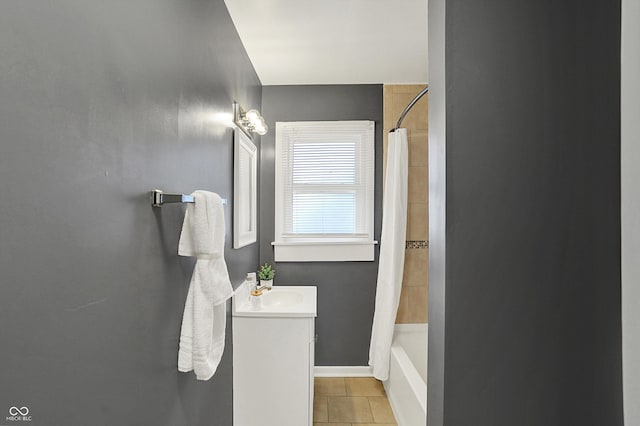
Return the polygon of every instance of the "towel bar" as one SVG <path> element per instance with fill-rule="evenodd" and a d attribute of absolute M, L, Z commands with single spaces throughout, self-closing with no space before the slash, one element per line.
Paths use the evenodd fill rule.
<path fill-rule="evenodd" d="M 152 207 L 160 207 L 164 204 L 171 203 L 195 203 L 194 197 L 190 195 L 180 194 L 166 194 L 161 190 L 155 189 L 151 191 Z M 225 205 L 227 204 L 227 199 L 223 197 L 222 204 Z"/>
<path fill-rule="evenodd" d="M 159 207 L 166 203 L 195 203 L 194 197 L 190 195 L 180 194 L 166 194 L 161 190 L 156 189 L 151 191 L 152 205 L 154 207 Z"/>

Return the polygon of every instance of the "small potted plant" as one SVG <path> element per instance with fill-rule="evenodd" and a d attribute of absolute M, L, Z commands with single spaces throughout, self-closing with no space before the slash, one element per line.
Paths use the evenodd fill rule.
<path fill-rule="evenodd" d="M 270 288 L 273 284 L 273 279 L 275 275 L 275 271 L 270 264 L 266 263 L 263 265 L 261 265 L 258 271 L 258 276 L 260 280 L 261 287 L 266 287 Z"/>

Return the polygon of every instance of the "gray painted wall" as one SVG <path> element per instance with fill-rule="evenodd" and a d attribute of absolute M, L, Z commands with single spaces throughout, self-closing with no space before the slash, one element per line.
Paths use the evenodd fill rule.
<path fill-rule="evenodd" d="M 427 394 L 428 412 L 428 425 L 443 425 L 445 345 L 445 318 L 446 216 L 446 160 L 446 96 L 445 37 L 446 22 L 445 18 L 446 0 L 429 0 L 428 33 L 429 83 L 428 113 L 429 135 L 428 147 L 429 151 L 429 253 L 429 323 L 427 357 L 428 367 Z"/>
<path fill-rule="evenodd" d="M 622 0 L 622 63 L 621 102 L 622 126 L 621 130 L 622 188 L 622 298 L 623 322 L 624 398 L 625 424 L 629 426 L 640 424 L 640 348 L 640 284 L 640 193 L 638 185 L 640 181 L 640 123 L 638 119 L 640 115 L 640 28 L 637 24 L 640 20 L 640 0 Z"/>
<path fill-rule="evenodd" d="M 430 132 L 431 136 L 446 138 L 431 146 L 445 154 L 430 158 L 430 169 L 447 177 L 431 184 L 431 200 L 446 200 L 446 218 L 430 223 L 431 250 L 446 273 L 430 283 L 430 304 L 430 332 L 443 337 L 444 355 L 430 362 L 430 374 L 443 374 L 436 393 L 429 383 L 429 426 L 622 425 L 620 261 L 620 2 L 531 0 L 475 2 L 459 0 L 434 0 L 429 6 L 445 13 L 445 37 L 435 34 L 445 50 L 445 77 L 431 74 L 432 98 L 439 86 L 447 95 L 429 106 L 446 112 L 446 131 Z M 446 247 L 433 247 L 445 240 Z"/>
<path fill-rule="evenodd" d="M 316 347 L 316 365 L 327 366 L 362 366 L 368 364 L 368 353 L 375 298 L 378 252 L 376 247 L 376 262 L 280 262 L 275 265 L 277 272 L 275 285 L 316 285 L 318 289 L 318 317 L 316 323 L 316 331 L 319 337 Z M 262 97 L 262 112 L 272 130 L 261 139 L 260 205 L 260 263 L 273 262 L 273 252 L 271 244 L 274 238 L 275 121 L 374 120 L 376 127 L 376 155 L 375 238 L 379 239 L 381 224 L 382 116 L 382 85 L 329 85 L 325 86 L 264 86 Z"/>
<path fill-rule="evenodd" d="M 152 210 L 147 192 L 154 188 L 187 193 L 199 188 L 215 191 L 232 200 L 232 130 L 215 115 L 230 112 L 234 98 L 247 108 L 261 106 L 261 86 L 240 41 L 222 0 L 146 0 L 131 2 L 108 2 L 92 0 L 62 0 L 54 2 L 0 1 L 0 271 L 0 419 L 3 424 L 10 406 L 29 407 L 33 425 L 232 425 L 232 373 L 230 345 L 216 374 L 209 382 L 197 382 L 192 374 L 177 373 L 178 339 L 188 284 L 194 262 L 175 254 L 185 207 L 174 205 Z M 258 264 L 258 244 L 243 249 L 226 251 L 228 266 L 235 285 Z M 231 242 L 231 203 L 225 210 L 227 221 L 227 249 Z"/>

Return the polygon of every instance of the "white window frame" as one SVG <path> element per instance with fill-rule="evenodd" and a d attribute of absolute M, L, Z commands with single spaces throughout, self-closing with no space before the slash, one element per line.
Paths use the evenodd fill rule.
<path fill-rule="evenodd" d="M 275 240 L 272 244 L 274 248 L 274 261 L 374 261 L 374 232 L 375 126 L 374 121 L 315 121 L 313 122 L 276 122 L 275 183 Z M 284 150 L 289 148 L 289 142 L 292 132 L 320 140 L 336 132 L 359 138 L 362 145 L 367 166 L 360 165 L 366 175 L 366 184 L 361 195 L 364 199 L 362 216 L 365 233 L 346 236 L 333 235 L 329 236 L 285 234 L 285 215 L 286 203 L 292 200 L 285 200 L 285 180 L 290 178 L 282 168 L 281 163 Z"/>

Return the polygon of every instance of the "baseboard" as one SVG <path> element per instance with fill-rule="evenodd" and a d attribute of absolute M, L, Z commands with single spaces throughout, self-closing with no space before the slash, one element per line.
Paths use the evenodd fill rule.
<path fill-rule="evenodd" d="M 373 368 L 370 366 L 314 366 L 314 376 L 317 377 L 373 377 Z"/>

